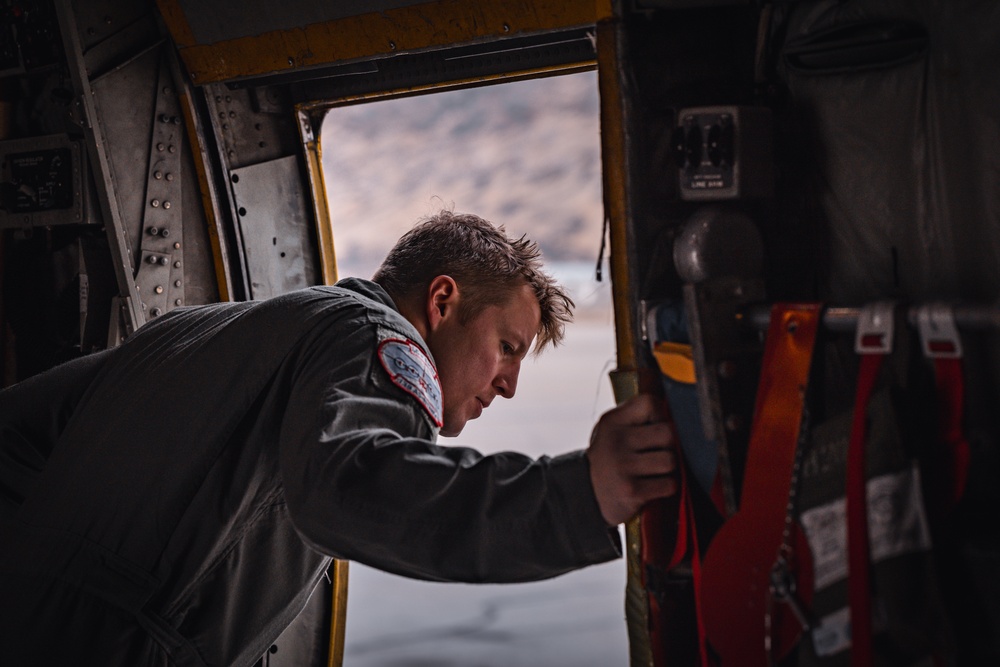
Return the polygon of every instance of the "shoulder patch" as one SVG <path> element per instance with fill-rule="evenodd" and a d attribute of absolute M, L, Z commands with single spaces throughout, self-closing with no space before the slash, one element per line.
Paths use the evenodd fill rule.
<path fill-rule="evenodd" d="M 425 410 L 439 429 L 442 425 L 442 393 L 435 367 L 421 348 L 410 340 L 398 338 L 388 338 L 380 342 L 378 349 L 379 360 L 394 384 L 415 398 Z"/>

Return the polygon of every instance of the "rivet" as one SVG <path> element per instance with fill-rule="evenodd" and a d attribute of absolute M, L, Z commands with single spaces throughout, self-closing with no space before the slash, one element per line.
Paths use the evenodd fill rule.
<path fill-rule="evenodd" d="M 169 87 L 164 87 L 162 90 L 164 94 L 170 94 L 171 92 L 171 88 Z"/>
<path fill-rule="evenodd" d="M 158 294 L 162 294 L 164 290 L 165 289 L 161 286 L 157 285 L 154 289 L 155 293 Z"/>
<path fill-rule="evenodd" d="M 174 176 L 172 173 L 168 172 L 169 173 L 166 173 L 165 177 L 168 182 L 172 182 L 174 180 Z"/>
<path fill-rule="evenodd" d="M 228 130 L 229 128 L 229 127 L 228 123 L 223 123 L 222 125 L 222 129 L 224 130 Z"/>
<path fill-rule="evenodd" d="M 176 306 L 181 306 L 182 304 L 182 300 L 180 299 L 176 299 L 175 302 L 174 302 Z"/>
<path fill-rule="evenodd" d="M 170 145 L 169 147 L 168 145 L 168 152 L 171 153 L 175 153 L 176 149 L 174 145 Z"/>
<path fill-rule="evenodd" d="M 148 229 L 148 233 L 155 236 L 159 233 L 159 229 L 157 227 L 153 226 Z"/>
<path fill-rule="evenodd" d="M 164 209 L 170 209 L 171 207 L 171 202 L 169 201 L 164 201 L 163 206 Z"/>
<path fill-rule="evenodd" d="M 287 61 L 290 66 L 293 65 L 294 65 L 294 60 L 292 57 L 288 57 Z"/>
<path fill-rule="evenodd" d="M 173 265 L 175 269 L 176 268 L 180 268 L 181 266 L 181 262 L 179 261 L 175 261 Z"/>
<path fill-rule="evenodd" d="M 172 119 L 172 123 L 175 125 L 179 125 L 181 121 L 180 117 L 178 116 L 173 116 Z"/>
<path fill-rule="evenodd" d="M 94 36 L 92 35 L 96 34 L 96 30 L 92 27 L 88 27 L 86 31 L 89 36 Z"/>
<path fill-rule="evenodd" d="M 158 257 L 154 255 L 150 255 L 147 260 L 150 264 L 156 264 L 159 258 Z"/>
<path fill-rule="evenodd" d="M 395 50 L 396 49 L 396 45 L 394 41 L 390 41 L 389 43 L 389 47 L 391 50 Z"/>
<path fill-rule="evenodd" d="M 181 245 L 180 242 L 175 242 L 173 245 L 174 249 L 180 249 Z"/>
<path fill-rule="evenodd" d="M 231 96 L 227 95 L 224 100 L 228 103 L 232 102 L 232 100 Z"/>
<path fill-rule="evenodd" d="M 156 147 L 157 151 L 161 152 L 165 149 L 165 145 L 162 143 L 157 143 Z"/>
<path fill-rule="evenodd" d="M 154 172 L 154 177 L 156 180 L 160 180 L 163 178 L 163 174 L 161 171 L 158 171 Z"/>
<path fill-rule="evenodd" d="M 247 213 L 246 209 L 244 207 L 240 207 L 238 210 L 238 214 L 241 216 L 245 216 Z"/>
<path fill-rule="evenodd" d="M 162 312 L 160 308 L 153 308 L 150 312 L 153 317 L 155 317 L 159 316 Z"/>
<path fill-rule="evenodd" d="M 181 287 L 182 283 L 181 280 L 177 280 L 174 282 L 174 286 L 177 287 Z"/>
<path fill-rule="evenodd" d="M 226 117 L 226 113 L 224 112 L 220 112 L 219 115 L 220 119 L 225 119 Z"/>
<path fill-rule="evenodd" d="M 150 203 L 153 208 L 155 208 L 159 207 L 160 203 L 158 199 L 153 199 Z"/>
<path fill-rule="evenodd" d="M 159 260 L 160 265 L 165 266 L 169 263 L 169 261 L 167 257 L 160 257 Z"/>
<path fill-rule="evenodd" d="M 228 115 L 230 116 L 228 117 L 232 119 L 236 118 L 236 112 L 234 111 L 230 111 Z"/>
<path fill-rule="evenodd" d="M 218 96 L 218 94 L 215 98 L 216 103 L 221 103 L 222 101 L 222 96 Z"/>
<path fill-rule="evenodd" d="M 165 113 L 160 115 L 160 121 L 164 123 L 169 123 L 170 121 L 170 117 L 166 114 Z"/>
<path fill-rule="evenodd" d="M 169 236 L 170 232 L 168 228 L 163 228 L 160 233 L 161 236 L 165 238 Z"/>
<path fill-rule="evenodd" d="M 509 24 L 505 23 L 504 23 L 502 27 L 504 32 L 509 32 L 510 28 Z"/>

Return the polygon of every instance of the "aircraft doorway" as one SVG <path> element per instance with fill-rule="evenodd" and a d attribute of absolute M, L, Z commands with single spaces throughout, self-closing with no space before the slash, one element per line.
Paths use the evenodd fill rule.
<path fill-rule="evenodd" d="M 586 446 L 593 423 L 614 402 L 607 374 L 615 360 L 610 278 L 605 265 L 603 283 L 594 280 L 603 221 L 597 76 L 589 72 L 330 109 L 321 131 L 323 166 L 340 277 L 369 277 L 394 241 L 420 218 L 443 208 L 472 213 L 504 225 L 511 236 L 527 234 L 541 245 L 548 270 L 569 288 L 577 305 L 575 322 L 568 327 L 565 345 L 525 361 L 515 399 L 497 402 L 457 438 L 443 438 L 440 444 L 472 446 L 486 453 L 511 449 L 535 456 L 556 454 Z M 627 664 L 628 648 L 623 608 L 626 562 L 622 559 L 537 584 L 471 586 L 411 581 L 351 563 L 344 664 L 350 667 L 385 667 L 400 665 L 510 665 L 608 667 Z"/>

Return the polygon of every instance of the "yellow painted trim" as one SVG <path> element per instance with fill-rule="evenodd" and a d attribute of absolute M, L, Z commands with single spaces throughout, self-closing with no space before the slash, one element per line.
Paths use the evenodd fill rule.
<path fill-rule="evenodd" d="M 610 262 L 618 360 L 618 368 L 625 370 L 635 369 L 637 356 L 633 339 L 633 320 L 630 299 L 630 282 L 628 248 L 628 215 L 626 183 L 627 179 L 623 98 L 617 65 L 615 23 L 603 21 L 597 28 L 598 85 L 600 93 L 603 193 L 605 212 L 609 225 Z"/>
<path fill-rule="evenodd" d="M 194 44 L 190 28 L 174 0 L 157 0 L 193 81 L 199 84 L 237 79 L 336 63 L 380 57 L 432 48 L 459 45 L 596 24 L 598 5 L 609 1 L 581 0 L 438 0 L 417 5 L 334 20 L 288 30 L 280 30 L 208 44 Z"/>
<path fill-rule="evenodd" d="M 322 152 L 321 143 L 314 128 L 311 114 L 300 106 L 296 110 L 312 195 L 313 206 L 320 257 L 322 281 L 326 285 L 333 285 L 337 280 L 338 275 L 332 226 L 322 164 Z"/>
<path fill-rule="evenodd" d="M 195 114 L 192 102 L 186 92 L 180 92 L 179 97 L 189 141 L 192 148 L 193 160 L 200 190 L 203 211 L 206 219 L 206 229 L 212 251 L 220 301 L 227 302 L 232 300 L 232 292 L 228 267 L 222 245 L 219 221 L 216 215 L 216 208 L 212 193 L 212 186 L 209 182 L 206 151 L 197 129 Z"/>
<path fill-rule="evenodd" d="M 333 561 L 332 570 L 332 607 L 328 667 L 342 667 L 345 648 L 345 637 L 348 587 L 349 561 L 337 559 Z"/>
<path fill-rule="evenodd" d="M 397 98 L 431 92 L 443 92 L 493 83 L 519 81 L 557 74 L 570 74 L 595 70 L 596 60 L 587 60 L 578 62 L 546 67 L 487 75 L 473 78 L 461 79 L 445 82 L 385 90 L 333 99 L 319 100 L 301 104 L 299 108 L 310 111 L 392 98 Z"/>
<path fill-rule="evenodd" d="M 164 21 L 178 48 L 182 49 L 196 45 L 194 36 L 183 10 L 179 4 L 179 0 L 157 0 L 157 4 Z"/>

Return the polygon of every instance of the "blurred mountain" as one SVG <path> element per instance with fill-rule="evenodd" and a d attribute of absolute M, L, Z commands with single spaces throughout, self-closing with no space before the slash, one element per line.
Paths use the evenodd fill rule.
<path fill-rule="evenodd" d="M 477 214 L 505 227 L 510 235 L 527 234 L 539 243 L 547 261 L 597 261 L 603 213 L 602 203 L 597 82 L 595 73 L 584 73 L 347 106 L 330 110 L 322 128 L 323 165 L 333 221 L 335 244 L 342 275 L 368 275 L 395 240 L 419 219 L 442 208 Z"/>

